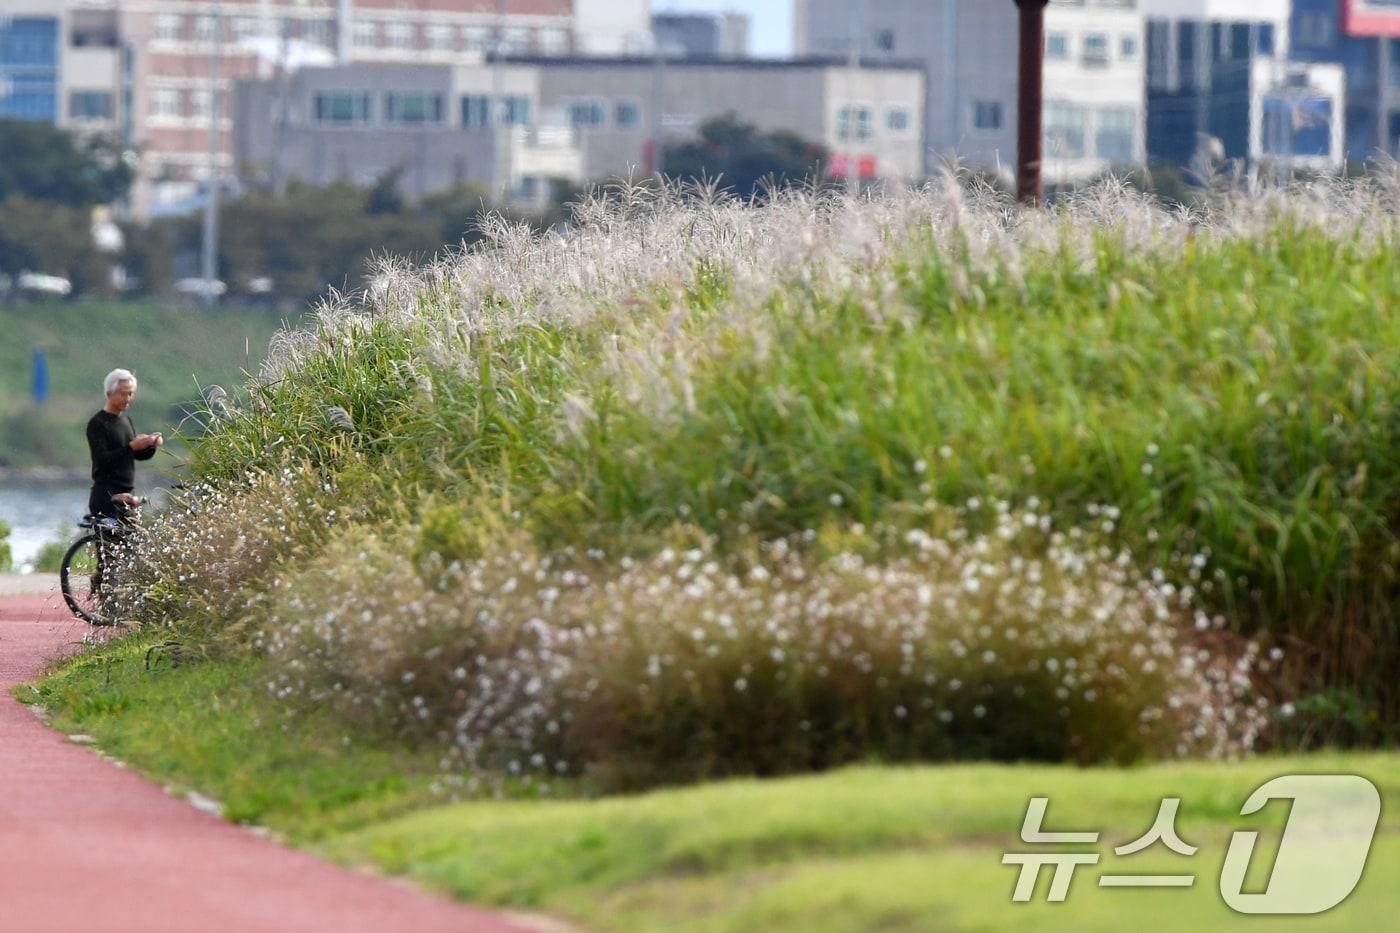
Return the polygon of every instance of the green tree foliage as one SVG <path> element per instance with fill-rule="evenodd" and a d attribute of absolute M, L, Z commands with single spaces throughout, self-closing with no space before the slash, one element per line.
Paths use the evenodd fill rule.
<path fill-rule="evenodd" d="M 789 184 L 799 183 L 811 177 L 821 177 L 828 157 L 825 147 L 787 131 L 763 132 L 753 125 L 740 121 L 733 113 L 704 122 L 700 128 L 699 138 L 668 147 L 663 158 L 663 173 L 670 177 L 689 180 L 719 178 L 721 187 L 746 196 L 760 194 L 767 183 Z"/>
<path fill-rule="evenodd" d="M 322 188 L 292 185 L 281 199 L 268 192 L 255 192 L 226 205 L 220 245 L 220 274 L 234 292 L 245 291 L 256 278 L 271 277 L 278 296 L 311 299 L 323 293 L 327 285 L 348 290 L 362 285 L 371 257 L 387 254 L 420 260 L 435 253 L 443 244 L 438 227 L 431 218 L 411 212 L 370 213 L 368 201 L 372 193 L 345 183 Z"/>
<path fill-rule="evenodd" d="M 14 196 L 0 202 L 0 274 L 12 275 L 27 271 L 64 276 L 72 282 L 75 292 L 104 288 L 108 285 L 107 261 L 95 248 L 92 237 L 90 209 L 40 201 L 26 196 Z"/>
<path fill-rule="evenodd" d="M 123 197 L 131 185 L 134 173 L 123 157 L 118 142 L 107 136 L 98 135 L 78 137 L 48 124 L 21 120 L 0 120 L 0 201 L 17 196 L 73 207 L 89 206 L 110 203 Z"/>

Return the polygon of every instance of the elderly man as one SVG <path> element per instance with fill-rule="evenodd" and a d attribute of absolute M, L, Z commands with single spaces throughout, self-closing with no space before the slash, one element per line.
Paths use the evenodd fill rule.
<path fill-rule="evenodd" d="M 85 431 L 91 455 L 93 484 L 89 502 L 90 514 L 121 517 L 117 503 L 130 496 L 134 488 L 135 460 L 150 460 L 164 443 L 161 433 L 137 435 L 126 412 L 135 396 L 137 385 L 136 377 L 126 369 L 115 369 L 104 379 L 105 406 L 90 419 Z"/>

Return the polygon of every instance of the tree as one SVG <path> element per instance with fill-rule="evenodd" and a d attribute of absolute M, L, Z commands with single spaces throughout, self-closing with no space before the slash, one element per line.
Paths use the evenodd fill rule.
<path fill-rule="evenodd" d="M 16 196 L 74 207 L 108 204 L 123 197 L 131 185 L 133 173 L 117 142 L 108 136 L 96 135 L 79 137 L 43 122 L 0 119 L 0 202 Z"/>
<path fill-rule="evenodd" d="M 663 160 L 663 173 L 672 178 L 684 180 L 711 179 L 719 178 L 720 186 L 746 196 L 761 194 L 767 183 L 792 184 L 823 175 L 828 154 L 825 147 L 787 131 L 761 132 L 753 125 L 740 121 L 733 113 L 706 121 L 700 128 L 699 138 L 666 148 Z"/>
<path fill-rule="evenodd" d="M 104 270 L 108 267 L 94 246 L 91 230 L 91 209 L 46 203 L 18 195 L 0 203 L 0 272 L 13 276 L 22 272 L 36 272 L 61 276 L 70 279 L 75 294 L 91 288 L 100 288 L 106 285 Z"/>

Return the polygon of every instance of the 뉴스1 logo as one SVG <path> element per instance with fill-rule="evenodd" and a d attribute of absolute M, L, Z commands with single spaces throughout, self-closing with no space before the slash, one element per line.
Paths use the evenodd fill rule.
<path fill-rule="evenodd" d="M 1380 793 L 1371 781 L 1359 775 L 1292 774 L 1274 778 L 1253 791 L 1240 811 L 1242 817 L 1258 813 L 1271 800 L 1285 799 L 1293 801 L 1266 888 L 1262 893 L 1244 893 L 1245 879 L 1256 852 L 1258 831 L 1238 830 L 1232 834 L 1219 880 L 1219 892 L 1230 909 L 1243 914 L 1307 915 L 1320 913 L 1341 904 L 1359 884 L 1379 822 L 1381 803 Z M 1020 903 L 1030 902 L 1042 867 L 1053 866 L 1046 901 L 1064 902 L 1077 866 L 1099 864 L 1098 852 L 1025 852 L 1003 854 L 1002 864 L 1019 866 L 1012 901 Z M 1183 840 L 1175 826 L 1181 798 L 1163 798 L 1152 826 L 1138 839 L 1114 848 L 1115 856 L 1130 857 L 1159 843 L 1178 855 L 1190 858 L 1199 848 Z M 1042 829 L 1049 798 L 1036 796 L 1029 801 L 1019 838 L 1027 845 L 1081 845 L 1098 843 L 1099 832 L 1053 832 Z M 1195 874 L 1150 875 L 1125 873 L 1100 875 L 1098 885 L 1105 888 L 1192 887 Z"/>

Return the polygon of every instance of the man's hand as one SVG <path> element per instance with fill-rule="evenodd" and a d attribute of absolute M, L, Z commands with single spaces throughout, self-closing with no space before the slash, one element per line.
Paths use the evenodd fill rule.
<path fill-rule="evenodd" d="M 131 449 L 137 452 L 145 450 L 151 447 L 159 447 L 164 442 L 159 434 L 142 434 L 135 437 L 130 444 Z"/>

